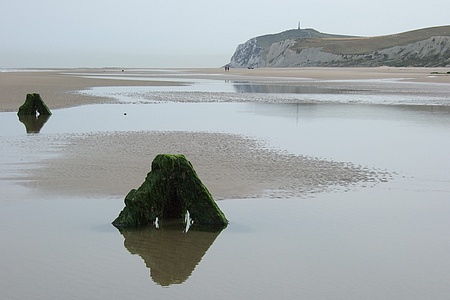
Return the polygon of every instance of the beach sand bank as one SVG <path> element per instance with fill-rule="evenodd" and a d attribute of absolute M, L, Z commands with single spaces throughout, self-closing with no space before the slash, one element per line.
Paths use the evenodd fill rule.
<path fill-rule="evenodd" d="M 446 83 L 450 84 L 450 74 L 446 74 L 449 70 L 445 68 L 393 68 L 384 67 L 380 68 L 276 68 L 246 69 L 231 69 L 229 73 L 220 68 L 198 69 L 166 69 L 163 73 L 166 80 L 157 80 L 161 75 L 161 69 L 118 69 L 114 68 L 96 69 L 69 69 L 47 70 L 27 70 L 0 72 L 0 111 L 17 111 L 19 106 L 24 102 L 27 93 L 39 93 L 47 105 L 52 109 L 72 107 L 86 104 L 114 102 L 112 98 L 93 97 L 77 93 L 78 91 L 100 86 L 175 86 L 184 84 L 180 78 L 221 79 L 227 80 L 266 81 L 280 80 L 287 81 L 300 81 L 302 85 L 317 86 L 323 85 L 323 81 L 339 81 L 391 79 L 414 82 Z M 343 90 L 347 88 L 350 84 L 343 81 L 339 84 Z M 364 85 L 360 85 L 357 89 L 364 90 Z M 177 79 L 173 81 L 166 79 L 172 77 Z M 431 74 L 435 72 L 440 74 Z M 355 89 L 354 85 L 350 86 Z"/>
<path fill-rule="evenodd" d="M 149 170 L 152 159 L 159 153 L 183 153 L 192 162 L 202 180 L 217 199 L 254 197 L 265 194 L 275 197 L 297 196 L 334 187 L 345 187 L 356 183 L 385 181 L 389 174 L 354 166 L 349 163 L 340 163 L 292 155 L 264 148 L 259 142 L 241 136 L 221 133 L 171 132 L 118 132 L 112 133 L 94 133 L 86 135 L 68 135 L 61 138 L 57 157 L 36 162 L 39 167 L 31 167 L 18 161 L 9 163 L 16 164 L 20 174 L 15 178 L 6 178 L 48 195 L 80 195 L 84 196 L 99 195 L 124 197 L 130 189 L 139 187 Z M 0 111 L 16 111 L 23 102 L 27 93 L 40 93 L 47 105 L 52 109 L 64 108 L 96 103 L 110 103 L 116 101 L 111 98 L 93 97 L 77 93 L 77 91 L 100 86 L 154 86 L 183 85 L 183 78 L 201 78 L 235 80 L 273 80 L 277 78 L 303 81 L 308 78 L 308 84 L 321 84 L 315 81 L 329 80 L 393 79 L 424 82 L 449 83 L 450 77 L 445 75 L 431 76 L 431 72 L 442 72 L 447 71 L 442 69 L 389 68 L 355 69 L 306 68 L 302 69 L 233 69 L 226 73 L 221 69 L 193 69 L 165 70 L 164 80 L 158 80 L 161 70 L 123 69 L 85 69 L 16 71 L 0 72 Z M 172 81 L 166 78 L 177 78 Z"/>
<path fill-rule="evenodd" d="M 388 67 L 366 68 L 328 68 L 312 67 L 310 68 L 264 68 L 248 69 L 242 68 L 236 69 L 232 69 L 226 74 L 232 76 L 240 76 L 264 80 L 273 80 L 273 78 L 292 79 L 309 79 L 321 81 L 326 80 L 359 80 L 382 79 L 396 79 L 414 82 L 421 82 L 450 83 L 450 74 L 446 74 L 450 68 L 402 68 Z M 217 69 L 192 69 L 188 72 L 203 74 L 218 74 Z"/>
<path fill-rule="evenodd" d="M 234 134 L 202 132 L 172 132 L 113 132 L 63 136 L 52 141 L 53 147 L 57 147 L 61 156 L 37 162 L 37 168 L 34 164 L 17 167 L 22 170 L 15 179 L 23 185 L 36 191 L 43 196 L 114 196 L 123 197 L 133 188 L 137 188 L 141 185 L 150 169 L 153 158 L 159 153 L 184 154 L 190 160 L 199 176 L 216 199 L 237 198 L 249 198 L 261 196 L 276 198 L 302 197 L 318 192 L 349 187 L 357 183 L 374 184 L 381 181 L 387 181 L 390 177 L 389 173 L 378 170 L 371 170 L 343 162 L 336 162 L 315 158 L 288 154 L 272 149 L 267 149 L 262 142 Z"/>

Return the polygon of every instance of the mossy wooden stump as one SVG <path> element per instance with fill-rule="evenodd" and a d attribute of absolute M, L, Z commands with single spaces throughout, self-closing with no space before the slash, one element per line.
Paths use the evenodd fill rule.
<path fill-rule="evenodd" d="M 48 115 L 48 116 L 52 114 L 47 106 L 42 99 L 40 95 L 41 94 L 34 93 L 32 94 L 27 94 L 25 102 L 22 106 L 19 107 L 18 114 L 20 116 L 28 115 L 31 116 L 36 116 L 37 114 L 42 115 Z"/>
<path fill-rule="evenodd" d="M 117 218 L 113 221 L 113 225 L 119 228 L 135 228 L 143 225 L 152 224 L 156 221 L 164 223 L 164 219 L 179 218 L 184 218 L 188 212 L 190 218 L 193 222 L 191 228 L 196 228 L 220 230 L 227 226 L 228 222 L 224 215 L 215 202 L 208 190 L 203 184 L 196 173 L 190 162 L 182 155 L 158 154 L 152 162 L 151 170 L 148 174 L 144 182 L 138 189 L 134 189 L 129 192 L 125 198 L 125 206 Z"/>

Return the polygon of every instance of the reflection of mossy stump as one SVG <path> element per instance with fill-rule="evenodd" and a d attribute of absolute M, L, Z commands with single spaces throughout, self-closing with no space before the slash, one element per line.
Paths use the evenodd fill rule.
<path fill-rule="evenodd" d="M 114 226 L 121 228 L 137 227 L 141 225 L 152 224 L 157 220 L 160 222 L 168 218 L 183 218 L 188 211 L 190 217 L 193 222 L 192 229 L 199 225 L 204 225 L 216 229 L 221 229 L 227 226 L 228 222 L 224 215 L 217 205 L 209 192 L 198 177 L 190 162 L 182 155 L 161 154 L 156 156 L 152 163 L 151 170 L 148 174 L 143 184 L 137 189 L 131 190 L 125 198 L 125 207 L 113 223 Z"/>
<path fill-rule="evenodd" d="M 19 116 L 27 115 L 36 116 L 38 112 L 39 114 L 40 115 L 51 115 L 51 113 L 49 109 L 43 101 L 40 95 L 41 94 L 32 93 L 34 94 L 27 94 L 25 102 L 22 106 L 20 106 L 18 113 Z"/>

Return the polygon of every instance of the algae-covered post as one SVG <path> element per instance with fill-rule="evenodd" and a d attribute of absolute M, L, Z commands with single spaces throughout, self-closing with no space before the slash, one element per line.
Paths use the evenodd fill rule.
<path fill-rule="evenodd" d="M 42 115 L 51 115 L 51 113 L 49 109 L 42 99 L 40 95 L 41 94 L 34 93 L 32 94 L 27 94 L 25 102 L 22 106 L 19 107 L 18 114 L 20 116 L 27 115 L 36 116 L 37 114 Z"/>
<path fill-rule="evenodd" d="M 27 133 L 39 133 L 41 129 L 47 121 L 52 114 L 47 106 L 44 102 L 39 94 L 35 93 L 31 94 L 27 94 L 26 99 L 23 105 L 19 107 L 18 113 L 19 121 L 25 125 Z"/>
<path fill-rule="evenodd" d="M 120 213 L 118 217 L 113 221 L 113 225 L 119 228 L 131 228 L 154 223 L 157 219 L 162 223 L 164 219 L 175 218 L 183 218 L 188 212 L 193 224 L 191 228 L 195 229 L 198 225 L 208 227 L 212 229 L 222 229 L 227 226 L 228 222 L 224 215 L 215 202 L 208 190 L 203 184 L 196 173 L 191 163 L 186 159 L 184 155 L 158 154 L 152 162 L 151 170 L 148 174 L 143 184 L 137 189 L 131 190 L 125 198 L 125 207 Z"/>

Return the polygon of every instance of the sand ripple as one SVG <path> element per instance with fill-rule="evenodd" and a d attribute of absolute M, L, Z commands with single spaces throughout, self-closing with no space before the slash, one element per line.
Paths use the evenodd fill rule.
<path fill-rule="evenodd" d="M 268 148 L 260 141 L 238 135 L 218 133 L 198 132 L 115 132 L 105 133 L 74 134 L 62 137 L 58 151 L 61 155 L 48 158 L 39 163 L 39 167 L 26 169 L 25 181 L 19 180 L 23 184 L 33 187 L 36 191 L 59 195 L 79 195 L 90 196 L 99 195 L 124 197 L 130 189 L 139 187 L 150 170 L 151 161 L 158 153 L 182 153 L 191 161 L 201 179 L 216 199 L 268 196 L 273 198 L 286 197 L 303 197 L 315 192 L 338 190 L 360 183 L 386 181 L 390 175 L 383 171 L 369 169 L 351 164 L 295 155 Z"/>

